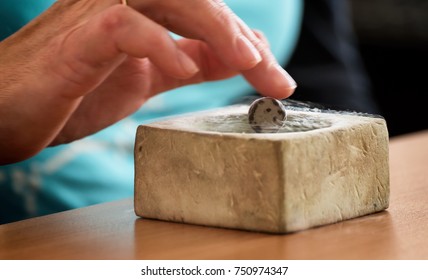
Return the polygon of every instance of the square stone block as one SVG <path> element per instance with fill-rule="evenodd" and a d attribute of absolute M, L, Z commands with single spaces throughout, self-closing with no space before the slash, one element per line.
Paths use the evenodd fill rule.
<path fill-rule="evenodd" d="M 385 120 L 379 116 L 329 111 L 302 109 L 295 107 L 287 108 L 288 118 L 284 127 L 277 133 L 254 133 L 247 121 L 248 105 L 235 105 L 214 110 L 178 116 L 139 126 L 136 133 L 135 150 L 135 214 L 142 217 L 177 222 L 271 233 L 288 233 L 337 222 L 385 210 L 389 204 L 389 165 L 388 132 Z"/>

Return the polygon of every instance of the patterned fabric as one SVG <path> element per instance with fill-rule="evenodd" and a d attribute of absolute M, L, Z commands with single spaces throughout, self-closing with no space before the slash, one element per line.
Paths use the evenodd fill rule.
<path fill-rule="evenodd" d="M 0 167 L 0 224 L 28 218 L 133 196 L 134 165 L 133 158 L 133 148 L 136 128 L 140 124 L 150 122 L 162 117 L 194 111 L 209 109 L 230 104 L 241 97 L 254 93 L 252 88 L 241 76 L 226 80 L 189 86 L 163 93 L 149 100 L 138 112 L 118 123 L 94 135 L 66 145 L 48 148 L 32 158 L 22 162 Z M 296 43 L 299 32 L 302 9 L 302 0 L 255 0 L 251 1 L 241 0 L 224 1 L 251 27 L 263 31 L 270 42 L 273 52 L 277 59 L 285 64 L 289 59 Z M 3 0 L 0 3 L 0 40 L 4 39 L 52 4 L 55 1 Z"/>

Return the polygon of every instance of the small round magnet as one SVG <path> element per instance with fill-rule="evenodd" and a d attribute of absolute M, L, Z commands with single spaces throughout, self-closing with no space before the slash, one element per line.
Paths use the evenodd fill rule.
<path fill-rule="evenodd" d="M 275 133 L 279 131 L 284 125 L 287 118 L 287 114 L 284 106 L 281 101 L 270 97 L 263 97 L 253 101 L 249 108 L 248 115 L 248 120 L 250 125 L 255 132 L 260 133 Z"/>

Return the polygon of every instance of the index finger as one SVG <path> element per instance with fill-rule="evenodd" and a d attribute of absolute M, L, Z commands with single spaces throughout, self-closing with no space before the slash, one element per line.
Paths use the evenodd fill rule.
<path fill-rule="evenodd" d="M 245 78 L 260 94 L 278 99 L 283 99 L 292 95 L 296 89 L 297 85 L 293 78 L 291 77 L 283 67 L 279 65 L 276 59 L 270 49 L 267 41 L 262 33 L 252 31 L 243 26 L 242 28 L 244 33 L 250 33 L 259 38 L 257 42 L 257 47 L 262 57 L 262 61 L 252 69 L 242 71 L 242 73 Z"/>
<path fill-rule="evenodd" d="M 268 45 L 251 31 L 249 27 L 220 0 L 166 0 L 162 1 L 156 0 L 127 0 L 133 7 L 173 32 L 185 37 L 202 40 L 206 42 L 223 63 L 232 69 L 241 72 L 250 84 L 256 88 L 261 94 L 281 99 L 290 96 L 296 87 L 296 83 L 291 77 L 278 63 L 272 54 Z"/>
<path fill-rule="evenodd" d="M 175 33 L 188 38 L 202 40 L 208 43 L 213 50 L 224 63 L 235 70 L 242 70 L 251 69 L 261 61 L 261 55 L 249 38 L 242 32 L 239 24 L 236 20 L 235 14 L 220 0 L 167 0 L 163 1 L 155 0 L 128 0 L 128 4 L 153 20 Z"/>

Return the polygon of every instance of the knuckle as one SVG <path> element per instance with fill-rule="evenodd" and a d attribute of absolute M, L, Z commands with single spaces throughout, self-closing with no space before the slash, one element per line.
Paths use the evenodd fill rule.
<path fill-rule="evenodd" d="M 229 26 L 233 23 L 233 19 L 234 19 L 233 13 L 229 8 L 224 2 L 219 0 L 216 0 L 211 3 L 211 8 L 214 18 L 220 25 L 224 25 Z"/>
<path fill-rule="evenodd" d="M 221 0 L 211 0 L 212 4 L 213 2 L 214 4 L 219 6 L 220 7 L 228 6 L 223 2 L 225 1 Z"/>
<path fill-rule="evenodd" d="M 105 32 L 109 33 L 121 28 L 130 21 L 128 21 L 129 8 L 125 6 L 121 5 L 116 5 L 111 7 L 103 12 L 103 15 L 100 21 L 100 28 Z"/>
<path fill-rule="evenodd" d="M 252 40 L 252 42 L 254 46 L 259 52 L 263 52 L 263 53 L 267 51 L 268 46 L 265 41 L 259 40 Z"/>
<path fill-rule="evenodd" d="M 150 30 L 147 35 L 148 35 L 145 39 L 146 43 L 150 50 L 151 49 L 156 50 L 160 50 L 164 51 L 168 49 L 172 46 L 172 39 L 168 34 L 163 28 L 157 28 L 157 26 L 155 27 L 150 29 Z"/>

